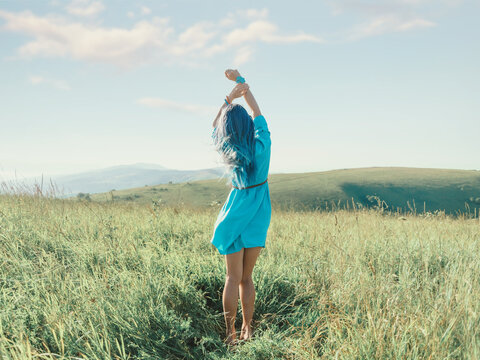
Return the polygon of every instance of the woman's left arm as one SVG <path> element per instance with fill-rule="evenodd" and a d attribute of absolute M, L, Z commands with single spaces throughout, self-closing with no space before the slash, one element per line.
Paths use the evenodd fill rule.
<path fill-rule="evenodd" d="M 224 100 L 224 102 L 221 107 L 214 121 L 213 122 L 213 126 L 214 128 L 218 126 L 217 125 L 218 119 L 219 119 L 222 112 L 227 105 Z"/>

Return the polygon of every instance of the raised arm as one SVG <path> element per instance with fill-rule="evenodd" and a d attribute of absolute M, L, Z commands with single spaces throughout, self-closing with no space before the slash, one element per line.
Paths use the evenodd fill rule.
<path fill-rule="evenodd" d="M 253 118 L 257 118 L 256 117 L 261 115 L 261 113 L 258 105 L 250 89 L 245 93 L 244 98 L 245 100 L 251 109 L 253 113 Z"/>
<path fill-rule="evenodd" d="M 259 107 L 251 91 L 249 89 L 244 95 L 245 100 L 252 111 L 253 114 L 253 118 L 257 118 L 256 117 L 261 115 L 261 112 Z M 232 81 L 236 81 L 238 77 L 241 77 L 240 72 L 239 74 L 238 70 L 227 69 L 225 72 L 226 77 Z"/>
<path fill-rule="evenodd" d="M 215 119 L 214 120 L 212 125 L 214 128 L 217 127 L 217 124 L 221 114 L 224 109 L 227 105 L 224 100 L 224 102 L 221 107 Z"/>
<path fill-rule="evenodd" d="M 227 105 L 228 106 L 227 102 L 231 104 L 233 101 L 235 99 L 245 95 L 249 89 L 249 88 L 248 84 L 242 83 L 244 84 L 238 84 L 234 87 L 230 93 L 225 99 L 213 123 L 213 127 L 216 127 L 221 114 Z"/>

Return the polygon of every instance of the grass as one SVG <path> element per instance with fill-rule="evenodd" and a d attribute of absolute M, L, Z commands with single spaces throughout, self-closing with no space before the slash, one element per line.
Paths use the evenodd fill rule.
<path fill-rule="evenodd" d="M 480 171 L 435 169 L 393 168 L 365 168 L 294 174 L 274 174 L 269 176 L 269 182 L 272 204 L 278 208 L 310 211 L 320 209 L 345 208 L 354 206 L 375 207 L 378 203 L 387 204 L 390 210 L 397 212 L 427 212 L 444 211 L 450 214 L 469 212 L 479 215 L 480 209 Z M 91 195 L 93 201 L 131 201 L 147 204 L 154 200 L 172 206 L 180 205 L 204 208 L 223 203 L 230 189 L 224 180 L 217 179 L 173 184 L 167 184 L 115 191 Z"/>
<path fill-rule="evenodd" d="M 480 359 L 480 226 L 478 219 L 430 214 L 397 216 L 372 210 L 321 212 L 299 212 L 274 209 L 266 246 L 260 256 L 253 274 L 256 291 L 253 340 L 230 353 L 223 344 L 222 294 L 225 268 L 223 258 L 209 242 L 219 206 L 201 210 L 131 202 L 103 203 L 54 199 L 38 196 L 0 196 L 0 359 L 372 359 Z M 237 327 L 242 323 L 239 304 Z"/>

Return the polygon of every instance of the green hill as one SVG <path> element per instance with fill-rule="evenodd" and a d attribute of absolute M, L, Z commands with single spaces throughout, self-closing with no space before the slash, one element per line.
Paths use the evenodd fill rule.
<path fill-rule="evenodd" d="M 349 169 L 320 172 L 284 174 L 273 174 L 269 176 L 269 182 L 272 204 L 276 208 L 288 208 L 297 210 L 330 209 L 334 207 L 352 207 L 352 202 L 355 201 L 355 206 L 372 207 L 381 203 L 389 209 L 420 212 L 427 211 L 444 210 L 448 213 L 471 211 L 479 211 L 480 205 L 480 171 L 470 170 L 458 170 L 385 167 L 387 168 L 369 168 Z M 181 205 L 199 207 L 221 206 L 230 190 L 225 179 L 216 179 L 174 184 L 151 186 L 91 195 L 93 201 L 109 201 L 114 200 L 144 202 L 158 201 L 167 205 Z"/>

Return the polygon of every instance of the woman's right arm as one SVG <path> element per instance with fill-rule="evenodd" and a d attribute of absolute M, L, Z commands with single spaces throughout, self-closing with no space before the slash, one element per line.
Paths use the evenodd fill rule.
<path fill-rule="evenodd" d="M 253 113 L 253 117 L 254 119 L 262 114 L 259 107 L 250 89 L 245 93 L 244 98 L 248 105 L 251 109 Z"/>

